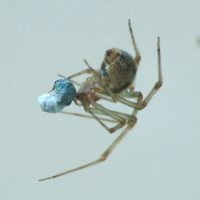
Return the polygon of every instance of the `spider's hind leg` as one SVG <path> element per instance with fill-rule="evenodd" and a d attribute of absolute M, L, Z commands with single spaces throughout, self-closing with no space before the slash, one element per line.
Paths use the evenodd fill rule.
<path fill-rule="evenodd" d="M 136 109 L 136 110 L 140 110 L 144 108 L 145 108 L 152 98 L 158 91 L 161 86 L 162 86 L 163 82 L 162 73 L 161 60 L 160 43 L 160 38 L 158 37 L 157 43 L 157 47 L 158 69 L 158 79 L 157 81 L 146 97 L 142 100 L 142 93 L 140 92 L 133 92 L 132 96 L 133 95 L 137 95 L 141 96 L 140 101 L 134 102 L 132 102 L 123 97 L 119 95 L 116 96 L 117 100 L 117 101 L 130 107 L 132 107 Z M 136 94 L 137 93 L 139 94 Z"/>
<path fill-rule="evenodd" d="M 78 171 L 82 169 L 90 167 L 101 163 L 107 159 L 108 157 L 113 151 L 117 146 L 125 137 L 129 131 L 130 130 L 134 127 L 137 121 L 137 118 L 134 116 L 132 116 L 131 120 L 130 118 L 127 125 L 123 131 L 121 133 L 111 144 L 100 156 L 98 159 L 88 163 L 72 169 L 70 170 L 65 171 L 61 173 L 57 174 L 56 175 L 41 179 L 38 181 L 42 181 L 56 178 L 62 176 L 63 176 L 70 173 Z"/>
<path fill-rule="evenodd" d="M 133 32 L 130 19 L 129 19 L 128 23 L 129 27 L 129 29 L 131 36 L 132 42 L 135 52 L 136 55 L 135 56 L 134 60 L 136 65 L 138 66 L 140 62 L 141 58 L 140 52 L 137 46 Z"/>
<path fill-rule="evenodd" d="M 158 79 L 154 86 L 149 93 L 144 99 L 140 105 L 136 107 L 138 108 L 137 109 L 141 110 L 142 109 L 149 103 L 152 98 L 158 91 L 161 87 L 163 83 L 162 71 L 161 60 L 161 56 L 160 43 L 160 39 L 158 36 L 157 43 L 157 51 L 158 67 Z"/>

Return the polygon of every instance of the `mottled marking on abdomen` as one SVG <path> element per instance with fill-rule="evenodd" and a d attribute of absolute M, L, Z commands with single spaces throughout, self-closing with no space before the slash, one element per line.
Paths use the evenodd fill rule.
<path fill-rule="evenodd" d="M 135 77 L 137 69 L 137 68 L 131 55 L 125 51 L 118 49 L 110 49 L 109 51 L 108 49 L 109 55 L 107 52 L 106 54 L 103 62 L 101 68 L 101 74 L 103 78 L 107 79 L 108 83 L 109 86 L 112 91 L 112 92 L 117 93 L 129 87 L 129 86 L 133 81 Z"/>

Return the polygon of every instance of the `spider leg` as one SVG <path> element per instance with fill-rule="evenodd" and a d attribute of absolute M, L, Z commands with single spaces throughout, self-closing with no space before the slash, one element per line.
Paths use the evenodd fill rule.
<path fill-rule="evenodd" d="M 132 115 L 125 113 L 120 112 L 112 110 L 113 113 L 118 115 L 121 116 L 126 119 L 127 122 L 131 117 Z M 102 111 L 92 108 L 89 109 L 92 110 L 93 113 L 100 115 L 105 115 Z"/>
<path fill-rule="evenodd" d="M 158 81 L 157 81 L 152 89 L 146 97 L 142 103 L 140 107 L 139 105 L 139 109 L 143 109 L 149 102 L 152 98 L 162 85 L 163 83 L 162 71 L 161 62 L 161 58 L 160 43 L 160 39 L 158 36 L 157 42 L 157 46 L 158 62 Z"/>
<path fill-rule="evenodd" d="M 83 70 L 79 72 L 73 74 L 67 77 L 63 75 L 59 74 L 57 75 L 59 76 L 66 79 L 69 79 L 71 82 L 80 87 L 83 85 L 81 84 L 76 81 L 72 80 L 72 78 L 85 74 L 91 74 L 93 71 L 90 69 L 86 69 L 84 70 Z"/>
<path fill-rule="evenodd" d="M 117 146 L 125 137 L 129 131 L 130 130 L 134 127 L 137 121 L 137 118 L 135 116 L 131 116 L 133 117 L 129 120 L 128 124 L 118 137 L 114 140 L 111 144 L 101 155 L 98 159 L 88 163 L 80 166 L 76 168 L 74 168 L 70 170 L 65 171 L 61 173 L 57 174 L 56 175 L 41 179 L 38 181 L 43 181 L 56 178 L 73 172 L 78 171 L 82 169 L 96 165 L 106 160 L 108 157 L 113 151 Z"/>
<path fill-rule="evenodd" d="M 82 117 L 88 119 L 97 119 L 93 117 L 92 116 L 79 113 L 72 112 L 68 112 L 64 111 L 62 112 L 61 113 L 61 114 L 74 115 L 72 116 Z M 116 121 L 111 119 L 100 117 L 99 118 L 100 120 L 108 122 L 115 123 Z"/>
<path fill-rule="evenodd" d="M 108 132 L 112 133 L 116 131 L 118 129 L 122 127 L 125 123 L 130 117 L 132 116 L 128 114 L 115 111 L 104 108 L 102 112 L 102 109 L 98 109 L 94 108 L 91 107 L 89 111 L 88 111 L 92 116 L 84 114 L 78 113 L 64 111 L 60 113 L 70 115 L 81 117 L 88 119 L 93 119 L 98 121 Z M 124 119 L 123 120 L 117 121 L 117 120 L 110 117 L 112 119 L 96 116 L 98 115 L 102 115 L 109 116 L 108 112 L 112 112 L 113 115 L 117 115 Z M 109 127 L 104 123 L 102 122 L 118 123 L 115 127 L 111 128 L 107 128 Z M 104 111 L 107 110 L 107 112 Z"/>
<path fill-rule="evenodd" d="M 149 93 L 144 99 L 144 100 L 137 102 L 132 102 L 118 95 L 116 95 L 116 100 L 126 105 L 134 108 L 138 110 L 140 110 L 144 108 L 149 103 L 152 98 L 157 92 L 162 85 L 163 81 L 162 75 L 161 62 L 160 44 L 160 39 L 158 36 L 157 44 L 158 60 L 158 79 L 154 86 Z M 133 94 L 137 92 L 135 92 L 132 94 L 136 96 L 139 95 L 139 97 L 141 93 L 139 91 L 138 94 Z"/>
<path fill-rule="evenodd" d="M 116 126 L 113 128 L 109 128 L 98 116 L 91 111 L 88 112 L 93 116 L 94 120 L 95 119 L 110 133 L 114 132 L 116 128 L 117 129 L 120 128 Z"/>
<path fill-rule="evenodd" d="M 109 133 L 112 133 L 121 128 L 125 125 L 126 121 L 126 120 L 121 114 L 121 116 L 111 110 L 106 108 L 99 104 L 95 103 L 91 103 L 92 106 L 94 107 L 92 111 L 91 108 L 88 112 L 105 128 Z M 105 115 L 110 117 L 115 120 L 116 120 L 117 124 L 117 125 L 111 128 L 110 128 L 96 115 L 95 114 L 96 109 L 98 111 L 99 111 Z"/>
<path fill-rule="evenodd" d="M 84 70 L 83 70 L 79 72 L 73 74 L 67 77 L 69 79 L 79 76 L 83 74 L 91 74 L 91 70 L 90 69 L 86 69 Z"/>
<path fill-rule="evenodd" d="M 135 108 L 132 113 L 132 115 L 136 115 L 138 111 L 136 108 L 137 108 L 137 106 L 142 104 L 143 97 L 142 93 L 138 91 L 134 91 L 134 90 L 130 88 L 130 91 L 125 90 L 119 94 L 115 96 L 116 100 L 118 100 L 118 102 L 122 103 L 131 107 Z M 111 102 L 115 102 L 115 103 L 117 102 L 113 100 L 113 98 L 108 97 L 110 96 L 100 94 L 98 93 L 99 94 L 95 94 L 99 97 L 104 100 L 110 101 Z M 137 102 L 132 102 L 124 98 L 124 97 L 129 98 L 137 98 Z M 126 119 L 127 116 L 130 117 L 130 115 L 128 115 L 124 113 L 123 112 L 123 117 L 125 117 Z M 112 111 L 120 115 L 121 113 L 114 111 Z"/>
<path fill-rule="evenodd" d="M 131 25 L 131 23 L 130 18 L 128 22 L 129 26 L 129 30 L 131 35 L 132 42 L 135 52 L 136 55 L 134 59 L 136 65 L 138 66 L 140 62 L 141 58 L 141 56 L 139 50 L 137 46 L 133 32 Z"/>
<path fill-rule="evenodd" d="M 78 85 L 76 86 L 81 87 L 81 84 L 76 81 L 75 81 L 71 79 L 70 78 L 60 74 L 57 75 L 62 78 L 66 79 L 70 80 L 69 79 L 71 80 L 69 81 L 75 85 Z"/>
<path fill-rule="evenodd" d="M 84 60 L 83 60 L 85 64 L 86 64 L 90 71 L 91 72 L 94 74 L 97 79 L 100 79 L 100 73 L 99 75 L 98 71 L 91 67 L 91 66 L 85 58 Z"/>
<path fill-rule="evenodd" d="M 138 98 L 137 102 L 133 102 L 129 100 L 128 100 L 125 98 L 118 95 L 116 97 L 117 101 L 121 103 L 130 107 L 132 107 L 139 110 L 139 106 L 144 102 L 142 101 L 140 101 L 142 100 Z"/>

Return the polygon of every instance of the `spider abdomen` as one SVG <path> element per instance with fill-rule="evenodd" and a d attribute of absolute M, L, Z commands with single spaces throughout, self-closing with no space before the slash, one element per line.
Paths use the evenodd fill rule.
<path fill-rule="evenodd" d="M 125 51 L 119 49 L 113 48 L 106 51 L 105 57 L 101 66 L 100 73 L 101 71 L 101 77 L 107 81 L 109 87 L 113 93 L 118 93 L 129 87 L 131 83 L 132 83 L 134 79 L 136 74 L 137 68 L 131 55 Z"/>

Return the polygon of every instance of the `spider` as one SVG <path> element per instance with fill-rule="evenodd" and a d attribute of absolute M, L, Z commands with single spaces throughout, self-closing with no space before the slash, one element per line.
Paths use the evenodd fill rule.
<path fill-rule="evenodd" d="M 64 107 L 68 105 L 74 100 L 75 104 L 83 107 L 84 109 L 89 115 L 74 113 L 64 112 L 65 113 L 88 118 L 92 118 L 98 121 L 109 133 L 113 133 L 119 129 L 124 128 L 117 138 L 113 141 L 109 147 L 102 153 L 98 159 L 80 166 L 46 178 L 38 180 L 41 181 L 52 179 L 101 163 L 106 160 L 116 147 L 136 124 L 137 120 L 136 116 L 138 111 L 146 107 L 152 98 L 162 85 L 163 81 L 162 77 L 161 64 L 160 41 L 158 36 L 157 41 L 158 69 L 158 80 L 145 98 L 143 98 L 142 92 L 134 90 L 134 82 L 136 74 L 141 58 L 139 50 L 136 43 L 132 28 L 130 18 L 128 24 L 135 55 L 134 57 L 130 54 L 123 50 L 115 48 L 110 49 L 106 51 L 105 56 L 101 65 L 100 69 L 96 70 L 91 67 L 89 63 L 85 60 L 84 61 L 88 68 L 84 70 L 67 77 L 60 75 L 62 79 L 56 81 L 51 92 L 38 98 L 41 107 L 44 111 L 51 112 L 60 112 Z M 100 99 L 114 103 L 121 103 L 133 109 L 131 114 L 124 113 L 107 108 L 99 103 Z M 81 84 L 80 84 L 72 79 L 83 74 L 91 74 L 91 76 L 87 77 L 85 81 Z M 113 127 L 109 127 L 105 122 L 107 121 L 116 123 Z M 80 87 L 77 93 L 73 85 L 74 83 Z M 137 99 L 134 103 L 130 98 Z M 50 98 L 53 97 L 51 101 L 45 101 Z M 101 115 L 107 116 L 104 119 Z"/>

